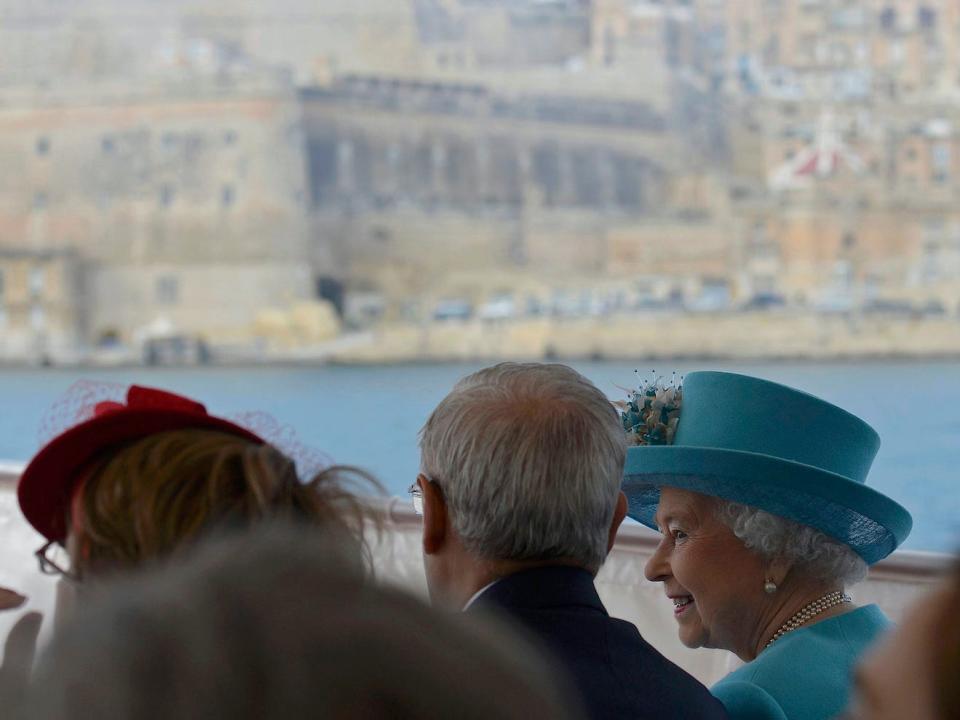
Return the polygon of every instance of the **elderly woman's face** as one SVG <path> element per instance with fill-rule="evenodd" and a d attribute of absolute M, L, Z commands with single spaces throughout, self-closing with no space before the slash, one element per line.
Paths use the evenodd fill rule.
<path fill-rule="evenodd" d="M 656 551 L 646 565 L 645 573 L 648 580 L 662 582 L 667 596 L 672 599 L 681 642 L 688 647 L 722 648 L 739 653 L 750 649 L 764 599 L 765 566 L 759 556 L 749 550 L 716 515 L 716 501 L 701 494 L 665 487 L 661 492 L 656 520 L 663 537 Z"/>

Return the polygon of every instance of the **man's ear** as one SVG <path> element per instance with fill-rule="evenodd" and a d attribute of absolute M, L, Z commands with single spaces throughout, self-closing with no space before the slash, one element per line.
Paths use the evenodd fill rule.
<path fill-rule="evenodd" d="M 626 516 L 627 510 L 627 499 L 624 493 L 621 491 L 618 496 L 609 532 L 608 543 L 608 553 L 611 551 L 615 543 L 619 528 Z"/>
<path fill-rule="evenodd" d="M 420 474 L 416 480 L 421 490 L 423 502 L 423 532 L 422 541 L 424 554 L 429 555 L 438 553 L 443 547 L 447 539 L 448 519 L 447 508 L 442 491 L 438 484 L 429 480 L 425 475 Z"/>

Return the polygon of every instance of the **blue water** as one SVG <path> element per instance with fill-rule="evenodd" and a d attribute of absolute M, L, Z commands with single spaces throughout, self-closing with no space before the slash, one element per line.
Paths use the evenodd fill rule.
<path fill-rule="evenodd" d="M 229 414 L 255 410 L 266 411 L 297 430 L 301 441 L 332 456 L 338 462 L 358 465 L 372 471 L 392 493 L 402 494 L 418 472 L 417 432 L 429 413 L 457 379 L 478 367 L 465 364 L 385 367 L 303 367 L 187 369 L 59 370 L 0 370 L 0 460 L 28 459 L 39 446 L 38 428 L 46 412 L 74 381 L 81 378 L 159 386 L 203 400 L 211 412 Z M 711 363 L 694 366 L 686 362 L 657 369 L 667 373 L 709 368 L 743 372 L 785 383 L 825 397 L 867 420 L 880 434 L 883 441 L 869 483 L 894 497 L 914 513 L 915 527 L 905 547 L 950 552 L 960 547 L 960 487 L 957 480 L 960 467 L 960 365 L 952 362 L 885 363 L 756 364 Z M 584 362 L 573 364 L 612 397 L 620 395 L 616 386 L 634 382 L 633 364 Z"/>

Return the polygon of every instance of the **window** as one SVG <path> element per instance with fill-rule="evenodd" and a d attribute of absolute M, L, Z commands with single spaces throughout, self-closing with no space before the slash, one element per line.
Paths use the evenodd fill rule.
<path fill-rule="evenodd" d="M 37 139 L 35 147 L 36 154 L 39 156 L 45 156 L 49 153 L 50 149 L 50 140 L 46 137 L 41 137 Z"/>
<path fill-rule="evenodd" d="M 175 198 L 175 190 L 171 185 L 167 184 L 160 187 L 159 200 L 161 207 L 166 208 L 171 206 Z"/>
<path fill-rule="evenodd" d="M 889 60 L 891 65 L 898 66 L 902 65 L 904 61 L 906 53 L 904 44 L 902 40 L 897 39 L 891 43 L 890 48 Z"/>
<path fill-rule="evenodd" d="M 928 6 L 921 6 L 917 12 L 917 18 L 918 26 L 923 30 L 935 30 L 937 18 L 936 11 L 932 8 Z"/>
<path fill-rule="evenodd" d="M 47 208 L 48 204 L 48 194 L 44 191 L 38 191 L 34 194 L 33 201 L 33 206 L 35 210 L 43 210 Z"/>
<path fill-rule="evenodd" d="M 881 28 L 889 32 L 896 30 L 897 20 L 897 13 L 895 9 L 887 6 L 880 14 L 880 22 Z"/>
<path fill-rule="evenodd" d="M 112 136 L 106 135 L 101 140 L 101 150 L 103 154 L 108 155 L 112 154 L 115 150 L 115 141 Z"/>
<path fill-rule="evenodd" d="M 946 223 L 943 217 L 934 217 L 924 221 L 922 228 L 922 235 L 925 246 L 939 246 L 945 236 L 946 228 Z"/>
<path fill-rule="evenodd" d="M 46 272 L 44 267 L 32 267 L 29 273 L 28 286 L 31 297 L 39 297 L 43 295 L 44 290 L 46 283 Z"/>
<path fill-rule="evenodd" d="M 931 167 L 932 179 L 936 182 L 941 183 L 946 182 L 950 175 L 952 167 L 951 148 L 949 143 L 940 142 L 932 145 L 930 149 L 931 157 Z"/>
<path fill-rule="evenodd" d="M 234 205 L 235 199 L 235 191 L 233 185 L 224 185 L 221 190 L 221 207 L 228 208 Z"/>
<path fill-rule="evenodd" d="M 391 170 L 395 171 L 399 164 L 402 156 L 402 148 L 398 142 L 392 142 L 388 146 L 386 152 L 387 162 L 391 169 Z"/>
<path fill-rule="evenodd" d="M 224 140 L 224 144 L 230 146 L 236 144 L 237 138 L 237 132 L 231 129 L 226 131 L 223 138 Z"/>
<path fill-rule="evenodd" d="M 175 276 L 161 276 L 157 278 L 155 288 L 155 295 L 156 301 L 160 304 L 170 305 L 177 304 L 179 300 L 179 278 Z"/>
<path fill-rule="evenodd" d="M 30 316 L 30 322 L 31 328 L 35 331 L 42 331 L 45 327 L 46 318 L 45 315 L 45 311 L 42 305 L 38 304 L 31 305 Z"/>

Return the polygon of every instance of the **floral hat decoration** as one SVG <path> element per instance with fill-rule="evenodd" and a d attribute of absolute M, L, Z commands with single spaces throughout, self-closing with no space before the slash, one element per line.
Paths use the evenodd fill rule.
<path fill-rule="evenodd" d="M 728 372 L 698 371 L 666 384 L 659 377 L 642 382 L 638 390 L 628 391 L 628 400 L 617 403 L 629 442 L 623 482 L 630 517 L 653 529 L 661 487 L 671 487 L 745 504 L 816 529 L 854 549 L 869 565 L 887 556 L 906 539 L 913 523 L 909 512 L 896 501 L 866 484 L 867 476 L 880 445 L 879 435 L 866 422 L 845 410 L 813 395 L 764 379 Z"/>
<path fill-rule="evenodd" d="M 628 397 L 627 401 L 617 401 L 613 404 L 620 410 L 621 418 L 630 446 L 655 445 L 668 445 L 672 444 L 678 426 L 683 393 L 682 388 L 683 378 L 673 373 L 669 385 L 665 385 L 662 377 L 657 377 L 655 371 L 651 371 L 652 379 L 643 380 L 638 389 L 627 390 Z"/>

